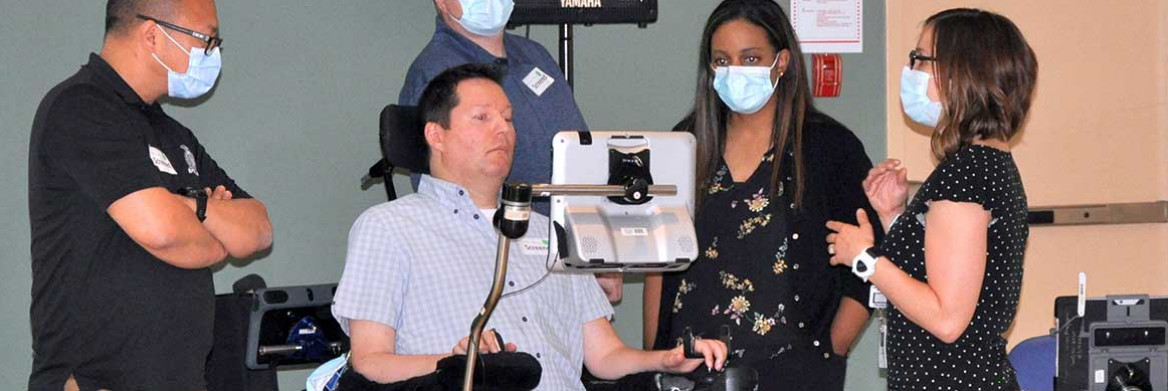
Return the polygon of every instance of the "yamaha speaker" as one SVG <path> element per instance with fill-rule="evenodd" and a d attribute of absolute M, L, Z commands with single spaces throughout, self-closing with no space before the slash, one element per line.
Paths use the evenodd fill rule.
<path fill-rule="evenodd" d="M 512 26 L 519 25 L 608 24 L 632 24 L 645 25 L 657 22 L 658 12 L 657 0 L 515 0 L 515 7 L 509 22 Z"/>

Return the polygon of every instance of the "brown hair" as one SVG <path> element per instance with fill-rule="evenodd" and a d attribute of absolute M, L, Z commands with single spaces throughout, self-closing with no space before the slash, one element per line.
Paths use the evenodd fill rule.
<path fill-rule="evenodd" d="M 697 141 L 697 188 L 695 194 L 698 206 L 705 197 L 707 188 L 725 150 L 726 125 L 730 111 L 712 86 L 714 75 L 710 67 L 712 37 L 719 27 L 731 21 L 742 20 L 760 27 L 767 32 L 768 39 L 777 53 L 788 49 L 790 59 L 776 89 L 778 107 L 775 113 L 771 142 L 775 149 L 771 182 L 771 198 L 776 194 L 782 175 L 783 156 L 789 144 L 794 155 L 791 160 L 794 167 L 794 189 L 788 189 L 795 204 L 801 207 L 805 172 L 802 154 L 802 130 L 806 114 L 813 109 L 807 75 L 803 61 L 803 55 L 794 31 L 783 9 L 774 0 L 727 0 L 720 3 L 711 14 L 704 29 L 700 45 L 695 104 L 689 117 L 683 122 L 682 129 L 693 133 Z"/>
<path fill-rule="evenodd" d="M 1005 17 L 994 13 L 976 9 L 959 8 L 942 11 L 927 19 L 925 26 L 933 31 L 933 52 L 937 86 L 944 100 L 944 109 L 937 128 L 931 139 L 933 155 L 940 161 L 977 139 L 994 139 L 1009 141 L 1018 131 L 1026 117 L 1037 80 L 1038 65 L 1035 54 L 1015 24 Z"/>

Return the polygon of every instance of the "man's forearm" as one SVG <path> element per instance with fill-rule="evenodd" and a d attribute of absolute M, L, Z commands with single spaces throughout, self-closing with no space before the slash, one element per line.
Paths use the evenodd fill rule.
<path fill-rule="evenodd" d="M 269 247 L 272 241 L 272 228 L 265 207 L 260 201 L 252 199 L 243 199 L 221 200 L 211 199 L 208 203 L 204 225 L 211 234 L 221 242 L 223 246 L 232 257 L 242 258 Z"/>
<path fill-rule="evenodd" d="M 438 362 L 450 355 L 401 355 L 386 353 L 375 353 L 360 357 L 352 356 L 351 363 L 355 370 L 369 380 L 382 384 L 393 383 L 436 372 Z"/>
<path fill-rule="evenodd" d="M 610 352 L 598 360 L 588 365 L 588 370 L 594 375 L 601 379 L 614 380 L 632 374 L 651 371 L 663 371 L 662 363 L 669 351 L 643 351 L 622 346 Z"/>
<path fill-rule="evenodd" d="M 108 213 L 130 237 L 144 249 L 162 261 L 176 267 L 188 269 L 199 269 L 213 265 L 223 260 L 227 255 L 225 248 L 194 216 L 190 211 L 194 210 L 195 203 L 193 199 L 173 194 L 160 187 L 141 190 L 116 201 L 108 208 Z"/>
<path fill-rule="evenodd" d="M 199 269 L 212 266 L 224 260 L 228 254 L 226 250 L 218 240 L 203 229 L 199 229 L 190 233 L 177 237 L 165 244 L 157 246 L 152 246 L 140 243 L 152 255 L 173 266 L 186 269 Z"/>

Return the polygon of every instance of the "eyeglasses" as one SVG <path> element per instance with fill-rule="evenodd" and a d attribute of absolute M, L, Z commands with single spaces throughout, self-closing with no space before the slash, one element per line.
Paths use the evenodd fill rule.
<path fill-rule="evenodd" d="M 914 49 L 909 52 L 910 65 L 910 69 L 916 69 L 915 65 L 919 61 L 936 61 L 935 57 L 926 56 L 921 54 L 915 49 Z"/>
<path fill-rule="evenodd" d="M 138 14 L 137 17 L 144 20 L 152 21 L 162 26 L 194 37 L 204 42 L 204 51 L 208 56 L 212 50 L 221 46 L 223 41 L 222 38 L 215 36 L 211 36 L 186 28 L 164 21 L 140 14 Z"/>

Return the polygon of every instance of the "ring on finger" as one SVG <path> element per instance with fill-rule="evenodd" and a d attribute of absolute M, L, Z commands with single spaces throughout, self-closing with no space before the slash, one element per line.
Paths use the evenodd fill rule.
<path fill-rule="evenodd" d="M 827 250 L 830 255 L 835 255 L 835 250 L 834 243 L 828 245 Z"/>

